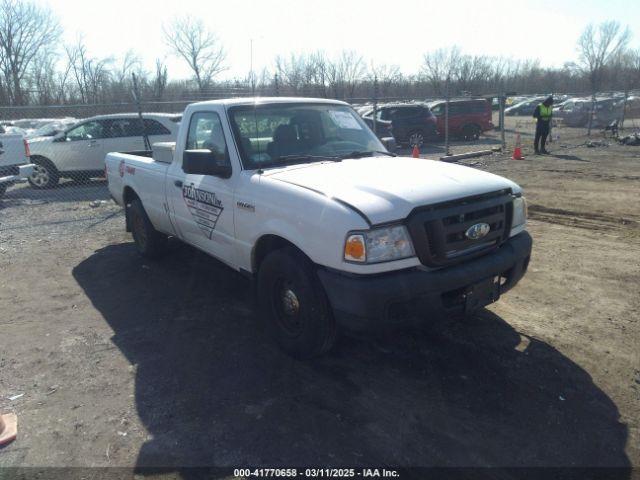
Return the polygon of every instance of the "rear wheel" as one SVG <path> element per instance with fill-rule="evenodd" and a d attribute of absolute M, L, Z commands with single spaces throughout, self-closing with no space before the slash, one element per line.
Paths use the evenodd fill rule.
<path fill-rule="evenodd" d="M 134 199 L 127 207 L 127 220 L 129 224 L 136 247 L 140 254 L 148 258 L 156 258 L 162 255 L 166 250 L 168 240 L 167 236 L 156 230 L 150 221 L 139 199 Z"/>
<path fill-rule="evenodd" d="M 476 140 L 480 137 L 481 130 L 479 126 L 474 124 L 468 124 L 463 127 L 462 132 L 462 136 L 464 140 Z"/>
<path fill-rule="evenodd" d="M 336 325 L 324 290 L 318 279 L 311 261 L 292 246 L 270 252 L 263 261 L 258 272 L 257 291 L 260 310 L 265 319 L 267 328 L 284 351 L 297 358 L 308 358 L 320 355 L 330 350 L 335 342 L 336 334 Z"/>
<path fill-rule="evenodd" d="M 410 147 L 412 147 L 416 146 L 420 147 L 424 144 L 425 138 L 425 136 L 423 132 L 418 130 L 419 131 L 414 131 L 408 134 L 408 142 Z"/>
<path fill-rule="evenodd" d="M 41 157 L 36 157 L 31 159 L 34 165 L 33 171 L 28 180 L 31 186 L 38 189 L 54 188 L 58 184 L 59 178 L 59 174 L 54 164 L 48 159 Z"/>

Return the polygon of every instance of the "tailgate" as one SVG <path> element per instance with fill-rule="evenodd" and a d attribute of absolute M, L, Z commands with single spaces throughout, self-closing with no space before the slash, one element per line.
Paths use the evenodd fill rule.
<path fill-rule="evenodd" d="M 18 165 L 27 163 L 27 158 L 25 152 L 25 148 L 23 138 L 18 135 L 0 135 L 0 167 L 5 166 Z"/>

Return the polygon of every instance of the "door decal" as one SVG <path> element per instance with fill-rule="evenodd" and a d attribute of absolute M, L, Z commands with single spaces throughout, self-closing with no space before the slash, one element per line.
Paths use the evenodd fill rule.
<path fill-rule="evenodd" d="M 195 221 L 208 239 L 211 239 L 213 231 L 215 228 L 217 221 L 223 210 L 222 202 L 216 197 L 215 193 L 195 188 L 193 185 L 184 185 L 182 191 L 183 198 L 189 210 Z"/>

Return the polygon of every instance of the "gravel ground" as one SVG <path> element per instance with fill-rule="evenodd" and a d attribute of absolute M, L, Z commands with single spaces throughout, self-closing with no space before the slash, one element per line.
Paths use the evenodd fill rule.
<path fill-rule="evenodd" d="M 265 337 L 254 310 L 249 283 L 214 260 L 186 246 L 175 244 L 169 257 L 152 263 L 136 255 L 129 235 L 124 232 L 122 211 L 108 200 L 104 182 L 69 183 L 56 190 L 36 192 L 23 185 L 11 188 L 0 204 L 0 410 L 19 414 L 19 439 L 0 450 L 0 466 L 124 466 L 277 466 L 300 465 L 343 466 L 640 466 L 640 295 L 640 147 L 585 147 L 583 132 L 559 128 L 560 140 L 552 144 L 553 156 L 533 156 L 525 144 L 526 161 L 513 161 L 501 154 L 465 160 L 467 165 L 504 175 L 522 185 L 530 202 L 530 231 L 534 238 L 534 251 L 528 274 L 514 290 L 467 322 L 447 322 L 376 337 L 343 337 L 328 357 L 302 363 L 285 356 Z M 529 125 L 520 119 L 509 119 L 509 142 L 517 129 L 530 144 Z M 454 145 L 454 153 L 498 144 L 493 134 L 472 145 Z M 433 144 L 422 151 L 428 157 L 438 156 L 443 147 Z M 620 469 L 623 479 L 633 473 Z"/>

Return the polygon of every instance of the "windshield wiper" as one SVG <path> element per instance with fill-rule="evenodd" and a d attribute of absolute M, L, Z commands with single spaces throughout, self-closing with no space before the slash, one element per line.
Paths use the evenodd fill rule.
<path fill-rule="evenodd" d="M 271 161 L 264 164 L 260 165 L 261 169 L 305 163 L 311 163 L 324 160 L 335 161 L 341 161 L 343 158 L 336 156 L 312 155 L 285 155 L 276 158 Z"/>
<path fill-rule="evenodd" d="M 393 153 L 386 151 L 379 151 L 354 151 L 348 154 L 340 155 L 339 158 L 344 159 L 352 158 L 354 159 L 366 157 L 374 156 L 374 154 L 382 154 L 387 155 L 392 157 L 396 157 L 397 155 Z"/>

